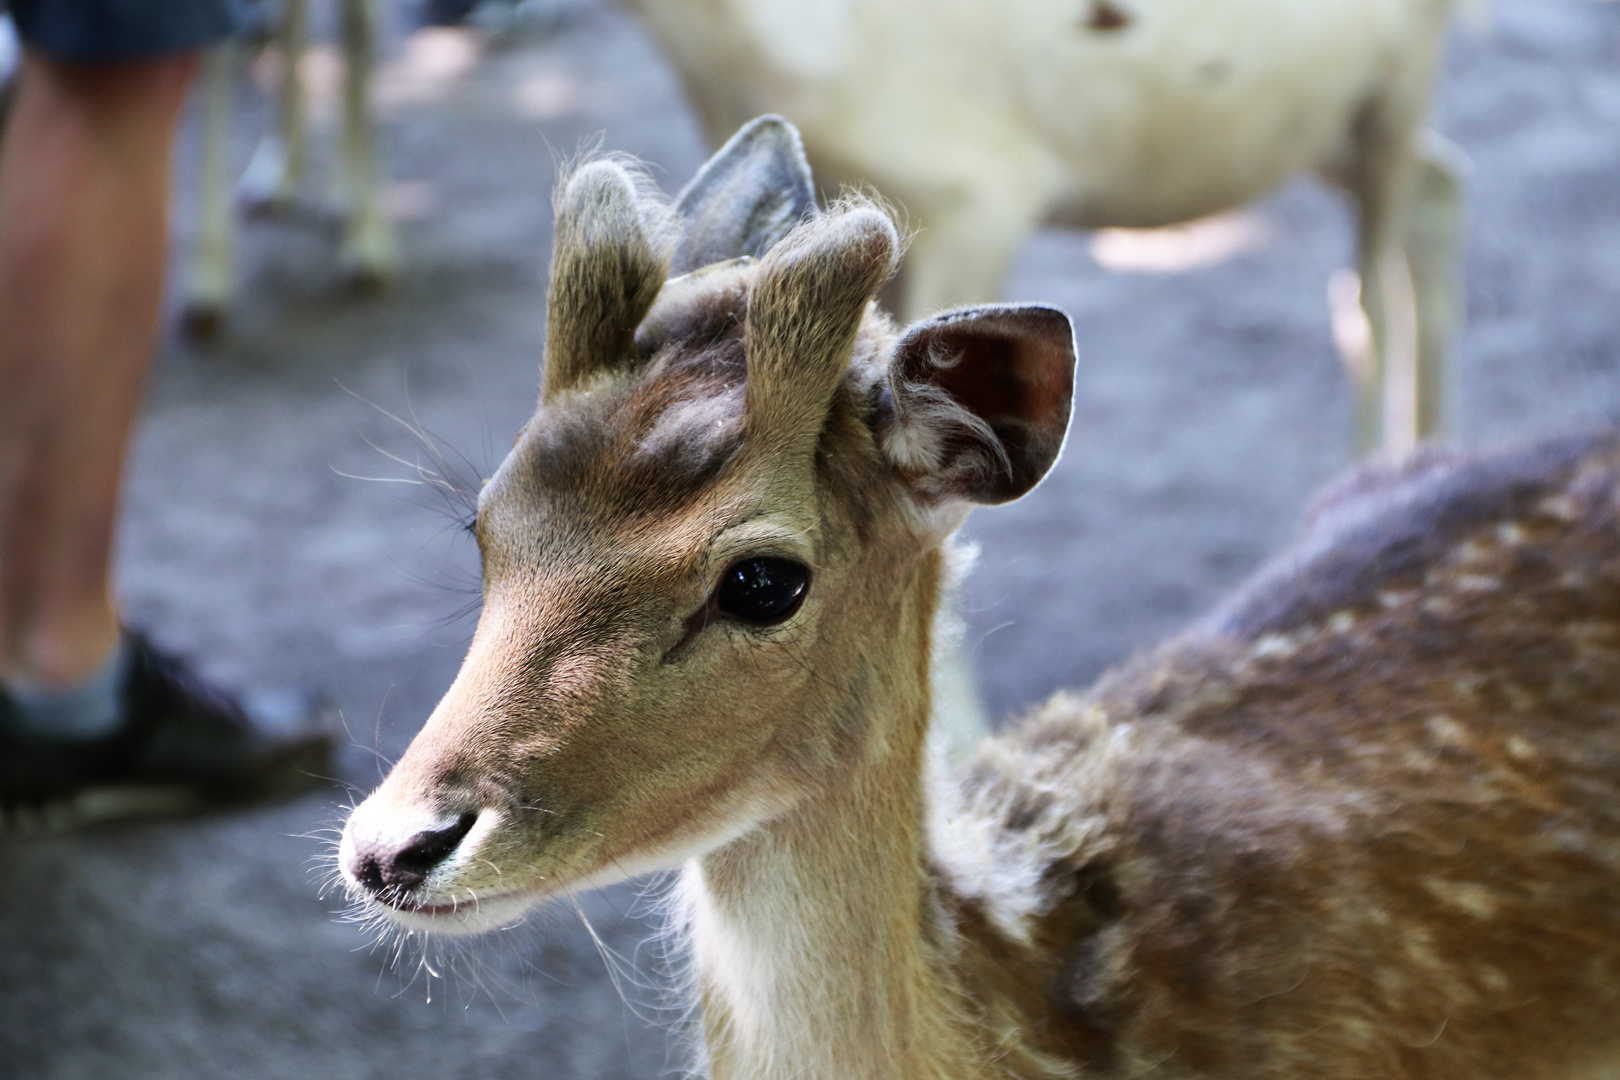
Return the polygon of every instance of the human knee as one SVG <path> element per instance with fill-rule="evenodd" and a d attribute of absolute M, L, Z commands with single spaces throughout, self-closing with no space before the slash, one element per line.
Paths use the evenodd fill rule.
<path fill-rule="evenodd" d="M 31 99 L 57 116 L 70 114 L 99 125 L 149 121 L 170 122 L 177 116 L 198 66 L 199 54 L 195 52 L 176 53 L 153 58 L 109 63 L 61 59 L 32 48 L 26 54 L 19 80 L 19 100 Z"/>

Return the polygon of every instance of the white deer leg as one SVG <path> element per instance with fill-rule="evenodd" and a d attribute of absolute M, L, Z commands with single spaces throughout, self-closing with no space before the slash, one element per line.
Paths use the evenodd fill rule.
<path fill-rule="evenodd" d="M 1467 160 L 1460 149 L 1430 130 L 1419 135 L 1416 149 L 1418 161 L 1411 224 L 1406 244 L 1416 307 L 1416 434 L 1420 439 L 1445 434 L 1450 423 L 1449 404 L 1453 390 L 1449 359 L 1451 340 L 1463 318 L 1462 251 L 1466 227 L 1466 190 Z"/>
<path fill-rule="evenodd" d="M 1344 356 L 1356 399 L 1356 450 L 1363 455 L 1381 451 L 1398 455 L 1410 449 L 1418 439 L 1417 360 L 1417 318 L 1415 292 L 1407 255 L 1407 239 L 1410 234 L 1412 196 L 1418 164 L 1410 131 L 1391 138 L 1386 127 L 1370 122 L 1353 166 L 1341 180 L 1357 200 L 1359 213 L 1358 243 L 1359 297 L 1368 330 L 1364 354 Z"/>
<path fill-rule="evenodd" d="M 285 0 L 272 43 L 279 52 L 281 63 L 277 125 L 275 133 L 265 138 L 256 149 L 239 187 L 240 198 L 251 207 L 278 211 L 291 205 L 304 178 L 307 160 L 307 107 L 301 67 L 308 40 L 308 0 Z"/>
<path fill-rule="evenodd" d="M 899 316 L 904 321 L 914 320 L 945 308 L 994 301 L 1000 297 L 1005 276 L 1022 243 L 1039 223 L 1046 203 L 1034 197 L 1017 198 L 1022 186 L 1015 180 L 1009 183 L 980 185 L 984 195 L 976 194 L 944 210 L 929 213 L 925 208 L 920 220 L 921 228 L 913 240 L 902 280 Z"/>
<path fill-rule="evenodd" d="M 203 80 L 204 116 L 202 147 L 200 227 L 189 270 L 183 321 L 186 332 L 192 337 L 209 337 L 220 330 L 234 287 L 234 237 L 229 190 L 231 88 L 235 47 L 228 43 L 210 50 L 205 59 Z"/>
<path fill-rule="evenodd" d="M 959 597 L 943 596 L 935 621 L 931 679 L 931 742 L 942 754 L 945 762 L 953 764 L 961 760 L 991 732 L 990 722 L 974 682 L 970 650 L 965 639 L 965 631 L 956 608 Z"/>
<path fill-rule="evenodd" d="M 399 258 L 396 236 L 381 203 L 375 155 L 370 78 L 376 46 L 378 11 L 373 0 L 342 0 L 342 42 L 345 59 L 344 78 L 343 174 L 349 210 L 340 262 L 356 284 L 366 287 L 380 287 L 396 274 Z"/>

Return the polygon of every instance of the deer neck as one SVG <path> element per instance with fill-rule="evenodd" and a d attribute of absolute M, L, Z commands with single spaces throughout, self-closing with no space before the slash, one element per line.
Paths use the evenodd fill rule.
<path fill-rule="evenodd" d="M 712 1075 L 718 1080 L 796 1078 L 804 1080 L 887 1080 L 946 1077 L 968 1072 L 967 1031 L 957 1019 L 955 983 L 941 953 L 926 851 L 924 759 L 929 710 L 928 641 L 938 566 L 925 573 L 928 591 L 913 655 L 905 658 L 888 691 L 867 704 L 869 729 L 887 734 L 822 790 L 728 845 L 688 865 L 681 887 Z"/>

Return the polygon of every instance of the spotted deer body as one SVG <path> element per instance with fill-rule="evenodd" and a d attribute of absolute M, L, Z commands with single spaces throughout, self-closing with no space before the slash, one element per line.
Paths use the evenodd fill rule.
<path fill-rule="evenodd" d="M 1620 939 L 1620 441 L 1597 437 L 1484 456 L 1431 454 L 1358 474 L 1320 503 L 1302 545 L 1189 632 L 1079 694 L 1061 693 L 949 773 L 929 766 L 930 673 L 938 599 L 954 573 L 950 537 L 969 506 L 1022 496 L 1056 460 L 1068 418 L 1074 353 L 1066 319 L 1048 308 L 994 307 L 949 312 L 898 331 L 870 300 L 899 257 L 894 226 L 870 203 L 815 210 L 791 128 L 763 119 L 738 135 L 669 211 L 616 163 L 585 165 L 560 194 L 542 403 L 478 503 L 485 607 L 461 673 L 406 755 L 346 826 L 340 862 L 359 901 L 411 928 L 463 933 L 510 923 L 546 897 L 679 865 L 670 911 L 688 941 L 708 1072 L 717 1078 L 1192 1077 L 1559 1077 L 1597 1075 L 1616 1064 Z"/>

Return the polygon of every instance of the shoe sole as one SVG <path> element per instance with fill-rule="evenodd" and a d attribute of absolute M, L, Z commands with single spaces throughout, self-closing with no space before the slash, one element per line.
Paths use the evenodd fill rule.
<path fill-rule="evenodd" d="M 97 787 L 78 792 L 73 797 L 35 805 L 6 808 L 0 805 L 0 836 L 48 836 L 124 821 L 190 817 L 210 812 L 226 813 L 279 803 L 320 786 L 321 778 L 306 771 L 284 775 L 279 782 L 270 782 L 248 797 L 237 799 L 210 798 L 189 786 L 126 785 Z"/>

